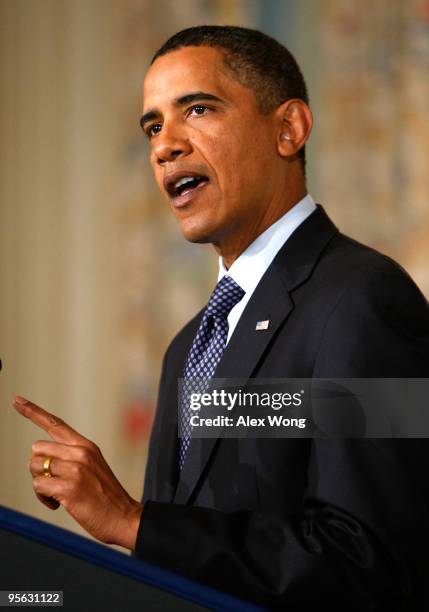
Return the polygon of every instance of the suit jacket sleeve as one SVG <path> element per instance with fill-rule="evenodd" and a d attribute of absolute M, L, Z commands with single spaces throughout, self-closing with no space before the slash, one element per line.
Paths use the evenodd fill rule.
<path fill-rule="evenodd" d="M 309 610 L 311 606 L 329 602 L 332 609 L 357 610 L 413 610 L 416 587 L 428 546 L 427 492 L 421 472 L 428 467 L 428 448 L 425 440 L 393 439 L 313 439 L 307 476 L 308 482 L 301 517 L 245 511 L 226 514 L 213 509 L 149 501 L 145 503 L 136 543 L 135 555 L 147 561 L 273 609 Z M 345 287 L 327 321 L 315 362 L 314 377 L 329 377 L 335 370 L 337 377 L 428 377 L 428 305 L 412 281 L 395 265 L 385 263 L 378 269 L 368 271 Z"/>

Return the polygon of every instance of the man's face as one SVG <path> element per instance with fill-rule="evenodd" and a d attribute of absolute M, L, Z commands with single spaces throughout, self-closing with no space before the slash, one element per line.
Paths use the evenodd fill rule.
<path fill-rule="evenodd" d="M 151 164 L 159 187 L 168 200 L 186 238 L 193 242 L 212 242 L 221 251 L 230 243 L 251 242 L 261 223 L 274 191 L 273 171 L 278 163 L 274 115 L 262 116 L 253 92 L 235 81 L 224 65 L 222 53 L 217 49 L 206 47 L 185 47 L 158 58 L 149 70 L 144 82 L 144 107 L 142 124 L 151 144 Z"/>

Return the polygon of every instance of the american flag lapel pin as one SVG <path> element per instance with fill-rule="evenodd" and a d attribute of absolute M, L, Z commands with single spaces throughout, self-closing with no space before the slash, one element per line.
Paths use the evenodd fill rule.
<path fill-rule="evenodd" d="M 255 330 L 257 331 L 266 330 L 268 329 L 270 321 L 268 320 L 264 320 L 262 321 L 258 321 L 256 324 Z"/>

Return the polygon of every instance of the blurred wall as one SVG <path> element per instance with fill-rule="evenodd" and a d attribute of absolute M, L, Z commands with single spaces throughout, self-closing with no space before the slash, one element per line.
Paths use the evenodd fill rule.
<path fill-rule="evenodd" d="M 216 280 L 216 258 L 209 247 L 190 245 L 183 240 L 149 172 L 147 147 L 138 126 L 141 109 L 141 83 L 152 53 L 172 32 L 198 23 L 231 23 L 259 28 L 283 41 L 296 55 L 308 82 L 316 126 L 308 150 L 309 190 L 345 232 L 394 256 L 412 275 L 429 296 L 429 189 L 428 178 L 429 128 L 426 116 L 428 94 L 429 2 L 417 0 L 342 1 L 338 0 L 161 1 L 149 0 L 0 0 L 0 354 L 5 368 L 0 375 L 1 428 L 0 433 L 0 503 L 80 531 L 62 508 L 54 513 L 39 504 L 33 494 L 26 466 L 32 441 L 46 437 L 9 407 L 14 395 L 21 394 L 62 417 L 84 435 L 98 443 L 122 483 L 136 498 L 141 494 L 147 446 L 162 355 L 173 334 L 204 304 Z"/>

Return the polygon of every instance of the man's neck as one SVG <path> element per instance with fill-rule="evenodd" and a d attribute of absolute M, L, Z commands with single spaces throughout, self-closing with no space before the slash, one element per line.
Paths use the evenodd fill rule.
<path fill-rule="evenodd" d="M 262 234 L 272 225 L 278 221 L 282 217 L 307 195 L 307 190 L 304 188 L 302 192 L 296 198 L 292 203 L 267 214 L 256 224 L 245 234 L 241 233 L 235 237 L 225 240 L 222 245 L 213 245 L 218 254 L 222 259 L 224 267 L 228 270 L 237 258 Z"/>

